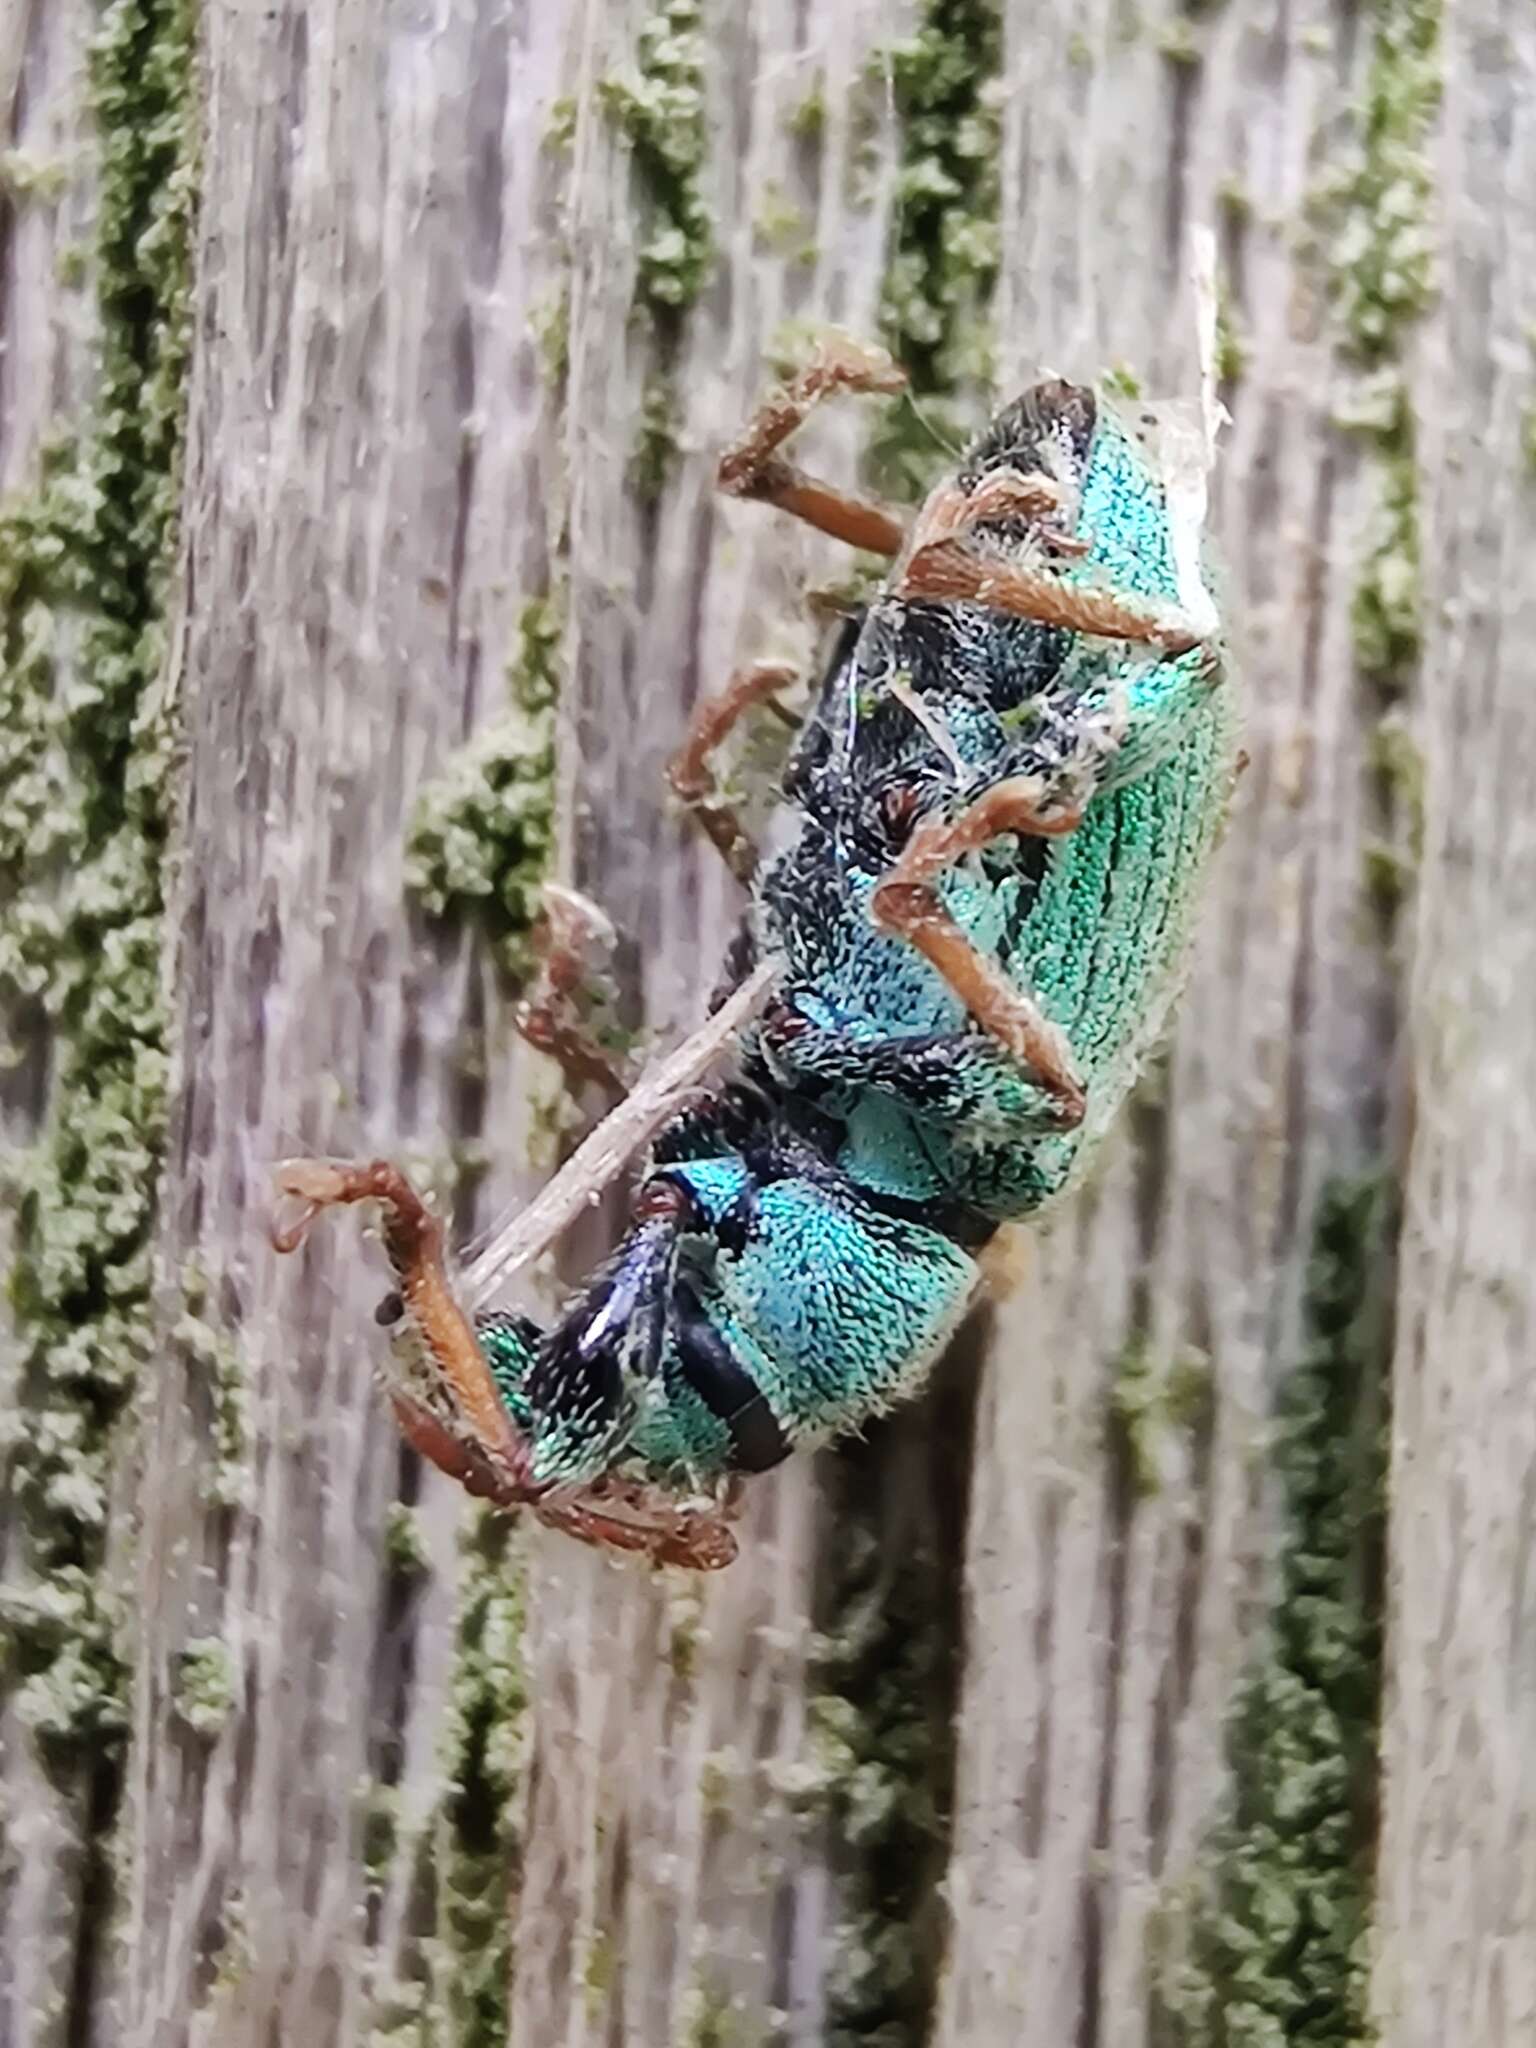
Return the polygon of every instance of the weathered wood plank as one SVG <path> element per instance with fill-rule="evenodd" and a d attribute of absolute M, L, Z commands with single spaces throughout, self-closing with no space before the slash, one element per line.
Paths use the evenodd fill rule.
<path fill-rule="evenodd" d="M 1314 1997 L 1342 2040 L 1359 2033 L 1361 1974 L 1308 1916 L 1373 1910 L 1374 2003 L 1392 2044 L 1528 2037 L 1535 1792 L 1528 1755 L 1533 1426 L 1523 1394 L 1533 1156 L 1522 560 L 1529 549 L 1531 28 L 1509 0 L 1419 1 L 1208 8 L 875 0 L 736 10 L 624 0 L 206 1 L 194 362 L 170 671 L 184 738 L 165 938 L 175 1054 L 158 1228 L 154 1355 L 121 1440 L 104 1588 L 131 1588 L 118 1633 L 133 1668 L 128 1742 L 44 1765 L 10 1672 L 0 1713 L 0 2035 L 20 2041 L 783 2043 L 1217 2044 L 1238 1958 L 1254 2026 Z M 469 737 L 517 752 L 530 878 L 549 801 L 561 868 L 614 914 L 622 1022 L 659 1042 L 693 1025 L 740 904 L 736 887 L 662 799 L 662 766 L 694 700 L 746 657 L 815 658 L 805 587 L 847 573 L 833 545 L 711 493 L 714 454 L 807 324 L 901 329 L 940 434 L 974 413 L 979 378 L 1133 365 L 1153 392 L 1193 387 L 1182 240 L 1196 219 L 1219 229 L 1231 413 L 1216 497 L 1251 750 L 1174 1043 L 1080 1195 L 1025 1250 L 925 1404 L 855 1449 L 758 1485 L 743 1560 L 715 1582 L 649 1577 L 533 1531 L 505 1542 L 397 1444 L 372 1384 L 380 1260 L 341 1219 L 287 1264 L 265 1247 L 269 1164 L 294 1150 L 402 1153 L 438 1184 L 466 1238 L 533 1185 L 556 1119 L 550 1077 L 511 1034 L 512 985 L 470 923 L 429 920 L 406 887 L 411 813 Z M 25 158 L 0 173 L 0 491 L 32 491 L 45 437 L 89 416 L 97 310 L 65 252 L 92 233 L 96 155 L 83 60 L 96 9 L 32 3 L 0 21 L 0 114 Z M 1294 1793 L 1321 1849 L 1277 1882 L 1304 1940 L 1262 1925 L 1219 1827 L 1236 1786 L 1249 1844 Z M 0 1073 L 8 1147 L 60 1120 L 47 1028 L 21 1007 L 21 1064 Z M 917 122 L 907 35 L 949 62 L 971 156 Z M 874 435 L 871 409 L 847 405 L 812 426 L 814 465 L 848 475 Z M 1372 1458 L 1393 1353 L 1386 1651 Z M 92 1787 L 116 1786 L 116 1946 L 105 1859 L 81 1854 Z M 684 168 L 668 185 L 648 155 L 644 88 L 665 85 Z M 0 1362 L 15 1441 L 50 1411 L 12 1341 Z M 4 1620 L 37 1589 L 7 1502 Z M 544 790 L 529 764 L 556 679 L 557 767 Z M 1387 1328 L 1397 1201 L 1405 1211 L 1395 1348 Z M 52 687 L 82 678 L 71 621 Z"/>
<path fill-rule="evenodd" d="M 1373 478 L 1334 414 L 1351 382 L 1326 305 L 1326 264 L 1296 238 L 1318 179 L 1317 149 L 1360 94 L 1370 38 L 1341 47 L 1334 9 L 1226 9 L 1196 25 L 1172 12 L 1129 41 L 1113 7 L 1060 18 L 1045 36 L 1035 9 L 1013 8 L 1004 195 L 1006 347 L 1076 368 L 1129 361 L 1154 392 L 1190 388 L 1192 333 L 1180 286 L 1187 224 L 1212 220 L 1220 232 L 1225 317 L 1242 348 L 1215 495 L 1251 767 L 1239 787 L 1172 1053 L 1079 1198 L 1039 1239 L 1024 1283 L 1000 1311 L 985 1391 L 973 1515 L 952 1938 L 942 2038 L 1037 2043 L 1146 2041 L 1159 1915 L 1182 1922 L 1182 1896 L 1222 1802 L 1226 1728 L 1260 1608 L 1276 1502 L 1259 1477 L 1274 1391 L 1297 1359 L 1300 1298 L 1320 1191 L 1329 1178 L 1381 1164 L 1391 976 L 1362 887 L 1369 751 L 1378 713 L 1353 674 L 1351 611 Z"/>
<path fill-rule="evenodd" d="M 1533 839 L 1528 795 L 1536 740 L 1531 723 L 1533 486 L 1531 429 L 1536 39 L 1524 10 L 1500 5 L 1448 15 L 1444 117 L 1436 160 L 1441 296 L 1428 324 L 1417 372 L 1425 488 L 1424 859 L 1409 1020 L 1415 1110 L 1393 1387 L 1388 1710 L 1385 1724 L 1379 1999 L 1391 2048 L 1419 2048 L 1456 2031 L 1498 2048 L 1527 2039 L 1536 2025 L 1536 1965 L 1526 1933 L 1536 1912 L 1536 1763 L 1527 1739 L 1536 1674 L 1536 1413 L 1531 1402 L 1533 1164 L 1536 1160 L 1536 1038 L 1531 1031 Z"/>

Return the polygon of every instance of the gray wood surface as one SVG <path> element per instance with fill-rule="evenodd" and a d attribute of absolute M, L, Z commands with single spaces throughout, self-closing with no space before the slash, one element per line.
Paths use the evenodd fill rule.
<path fill-rule="evenodd" d="M 170 661 L 183 735 L 165 943 L 175 1055 L 156 1237 L 157 1351 L 122 1426 L 110 1572 L 132 1674 L 109 1888 L 88 1856 L 85 1781 L 46 1770 L 0 1671 L 0 2042 L 347 2044 L 1129 2048 L 1295 2038 L 1211 2017 L 1195 1979 L 1244 1686 L 1274 1665 L 1276 1563 L 1313 1540 L 1275 1456 L 1274 1402 L 1319 1341 L 1306 1309 L 1322 1205 L 1370 1177 L 1402 1227 L 1363 1242 L 1355 1283 L 1396 1313 L 1336 1351 L 1348 1435 L 1391 1444 L 1384 1560 L 1368 1481 L 1336 1507 L 1359 1532 L 1346 1575 L 1386 1703 L 1339 1737 L 1373 1919 L 1361 1956 L 1389 2048 L 1536 2040 L 1536 1429 L 1528 1385 L 1536 1262 L 1532 638 L 1536 30 L 1517 0 L 1458 0 L 1419 61 L 1430 3 L 1005 1 L 997 107 L 1000 265 L 991 316 L 998 386 L 1131 364 L 1154 393 L 1194 388 L 1184 234 L 1217 227 L 1230 346 L 1217 510 L 1250 751 L 1172 1045 L 1076 1199 L 1022 1245 L 928 1401 L 848 1454 L 796 1463 L 754 1488 L 743 1559 L 716 1581 L 649 1575 L 528 1530 L 502 1556 L 460 1495 L 400 1448 L 374 1383 L 382 1260 L 347 1217 L 284 1262 L 265 1243 L 271 1163 L 297 1151 L 398 1155 L 440 1188 L 465 1239 L 539 1182 L 556 1091 L 510 1029 L 513 992 L 473 929 L 427 920 L 404 889 L 405 832 L 420 790 L 504 708 L 525 604 L 560 599 L 559 865 L 615 918 L 625 1019 L 658 1044 L 695 1022 L 740 903 L 734 883 L 664 801 L 662 767 L 693 702 L 745 658 L 816 656 L 805 590 L 848 573 L 833 544 L 710 491 L 714 458 L 780 357 L 820 321 L 874 333 L 910 146 L 888 52 L 933 10 L 878 0 L 703 8 L 704 164 L 714 252 L 698 302 L 660 327 L 635 313 L 637 262 L 657 217 L 602 81 L 634 75 L 648 0 L 205 0 L 193 369 Z M 59 253 L 91 232 L 98 146 L 86 110 L 87 0 L 17 0 L 0 22 L 0 143 L 65 168 L 57 191 L 0 169 L 0 491 L 29 489 L 46 435 L 90 414 L 93 301 L 59 283 Z M 1366 674 L 1359 599 L 1404 450 L 1367 425 L 1399 383 L 1413 395 L 1422 649 Z M 654 498 L 634 484 L 637 421 L 664 371 L 676 392 L 675 453 Z M 49 1068 L 34 1051 L 0 1087 L 6 1142 L 25 1147 L 48 1113 Z M 851 475 L 871 422 L 856 401 L 815 421 L 807 460 Z M 29 1426 L 14 1345 L 0 1355 L 10 1429 Z M 207 1668 L 229 1695 L 200 1715 L 188 1676 Z M 1419 237 L 1436 287 L 1417 303 Z"/>

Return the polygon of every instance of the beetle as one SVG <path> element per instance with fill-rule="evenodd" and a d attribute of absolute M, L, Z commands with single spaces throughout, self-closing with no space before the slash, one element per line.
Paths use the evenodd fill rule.
<path fill-rule="evenodd" d="M 399 1288 L 382 1312 L 410 1369 L 393 1394 L 407 1437 L 473 1491 L 588 1539 L 699 1567 L 728 1563 L 741 1481 L 912 1396 L 977 1292 L 980 1250 L 1001 1224 L 1038 1215 L 1066 1189 L 1159 1035 L 1184 960 L 1193 910 L 1235 774 L 1235 720 L 1225 647 L 1201 544 L 1207 440 L 1195 456 L 1180 417 L 1054 378 L 1005 405 L 912 517 L 804 474 L 782 452 L 790 435 L 828 391 L 897 391 L 902 375 L 885 353 L 831 336 L 800 375 L 771 394 L 720 462 L 720 484 L 892 560 L 885 586 L 839 631 L 783 777 L 783 846 L 765 863 L 714 779 L 714 751 L 748 707 L 782 689 L 788 670 L 746 668 L 699 711 L 671 769 L 672 782 L 751 893 L 721 994 L 772 962 L 778 979 L 766 1006 L 737 1036 L 728 1078 L 683 1100 L 655 1133 L 621 1242 L 548 1328 L 503 1309 L 468 1318 L 455 1301 L 437 1223 L 395 1166 L 291 1162 L 280 1184 L 305 1207 L 278 1242 L 291 1249 L 320 1208 L 378 1200 Z M 524 1026 L 580 1079 L 603 1073 L 603 1056 L 572 1011 L 568 944 L 559 941 Z"/>

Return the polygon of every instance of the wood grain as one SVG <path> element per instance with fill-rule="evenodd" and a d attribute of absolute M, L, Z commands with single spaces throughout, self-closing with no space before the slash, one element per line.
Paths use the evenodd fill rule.
<path fill-rule="evenodd" d="M 1341 335 L 1317 193 L 1349 155 L 1372 59 L 1372 13 L 1326 0 L 1202 8 L 1004 0 L 998 383 L 1134 364 L 1150 392 L 1195 390 L 1184 234 L 1213 221 L 1233 335 L 1216 511 L 1250 752 L 1171 1048 L 1076 1197 L 1033 1237 L 926 1406 L 849 1457 L 797 1463 L 754 1488 L 744 1558 L 716 1583 L 647 1575 L 533 1530 L 522 1544 L 526 1717 L 515 1727 L 520 1848 L 507 1880 L 507 2039 L 527 2048 L 692 2042 L 1166 2048 L 1152 1948 L 1205 1870 L 1237 1688 L 1264 1644 L 1280 1516 L 1268 1418 L 1299 1355 L 1314 1218 L 1330 1184 L 1369 1171 L 1402 1190 L 1373 1993 L 1387 2048 L 1529 2041 L 1536 2018 L 1536 1767 L 1532 1763 L 1536 1431 L 1528 1388 L 1536 1211 L 1530 552 L 1536 34 L 1516 0 L 1458 0 L 1445 25 L 1430 214 L 1439 294 L 1393 358 L 1416 398 L 1425 647 L 1391 720 L 1422 759 L 1422 854 L 1405 909 L 1385 924 L 1366 882 L 1381 835 L 1380 696 L 1358 671 L 1353 607 L 1383 485 L 1378 450 L 1343 421 L 1369 382 Z M 716 246 L 700 300 L 662 334 L 634 308 L 650 205 L 601 83 L 634 67 L 647 0 L 205 0 L 205 119 L 176 673 L 185 744 L 168 950 L 177 1050 L 157 1252 L 163 1347 L 123 1437 L 120 1541 L 134 1679 L 114 1943 L 82 1982 L 82 1813 L 1 1716 L 0 2040 L 317 2047 L 490 2040 L 449 2021 L 447 1773 L 465 1502 L 399 1446 L 373 1384 L 382 1260 L 343 1219 L 281 1263 L 264 1239 L 271 1163 L 294 1152 L 400 1156 L 443 1188 L 464 1241 L 531 1192 L 550 1076 L 511 1032 L 513 994 L 473 931 L 427 922 L 404 889 L 404 836 L 419 791 L 502 707 L 524 601 L 564 593 L 558 794 L 563 871 L 616 921 L 624 1019 L 662 1046 L 694 1027 L 741 903 L 737 884 L 665 799 L 664 764 L 696 699 L 748 660 L 815 658 L 805 588 L 847 572 L 832 542 L 711 491 L 714 461 L 802 322 L 876 331 L 902 145 L 886 50 L 918 17 L 902 0 L 706 9 L 704 189 Z M 90 221 L 92 144 L 83 124 L 84 0 L 33 0 L 0 21 L 0 115 L 7 144 L 78 159 L 57 206 L 0 195 L 0 489 L 26 485 L 46 434 L 89 402 L 91 310 L 55 267 Z M 853 1775 L 848 1642 L 924 1654 L 916 1764 Z M 863 1795 L 934 1802 L 879 1971 L 865 1952 L 881 1873 L 853 1815 Z M 1122 1405 L 1126 1365 L 1208 1369 L 1208 1405 L 1135 1441 Z M 675 451 L 654 497 L 635 487 L 636 425 L 661 374 L 676 391 Z M 805 434 L 807 468 L 851 477 L 870 419 L 854 400 L 826 407 Z M 211 1640 L 228 1656 L 232 1706 L 211 1731 L 186 1718 L 185 1656 Z M 47 1062 L 0 1075 L 7 1143 L 36 1129 Z M 220 1385 L 238 1389 L 246 1445 L 219 1465 Z M 404 1571 L 386 1536 L 411 1505 L 426 1562 Z"/>

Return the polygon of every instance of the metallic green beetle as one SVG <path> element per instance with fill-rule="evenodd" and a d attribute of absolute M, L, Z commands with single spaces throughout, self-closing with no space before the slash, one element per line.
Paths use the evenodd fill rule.
<path fill-rule="evenodd" d="M 311 1204 L 379 1197 L 401 1288 L 389 1311 L 443 1396 L 396 1397 L 412 1440 L 473 1489 L 586 1536 L 698 1566 L 727 1562 L 732 1476 L 761 1470 L 902 1400 L 918 1387 L 978 1286 L 977 1252 L 1001 1223 L 1034 1215 L 1059 1194 L 1128 1091 L 1175 992 L 1194 905 L 1234 778 L 1234 714 L 1202 543 L 1207 442 L 1175 408 L 1160 412 L 1054 380 L 1004 408 L 912 520 L 807 477 L 782 458 L 781 443 L 828 388 L 894 389 L 890 359 L 839 341 L 764 406 L 721 464 L 722 484 L 894 558 L 886 588 L 841 632 L 784 777 L 785 847 L 761 867 L 707 765 L 724 729 L 785 672 L 750 669 L 699 714 L 673 779 L 752 892 L 726 985 L 769 957 L 783 963 L 773 1000 L 739 1040 L 732 1077 L 679 1110 L 656 1136 L 624 1241 L 548 1330 L 519 1314 L 459 1315 L 442 1273 L 436 1228 L 392 1167 L 298 1169 L 287 1185 Z M 536 1004 L 529 1030 L 582 1076 L 602 1059 L 567 1016 Z"/>

